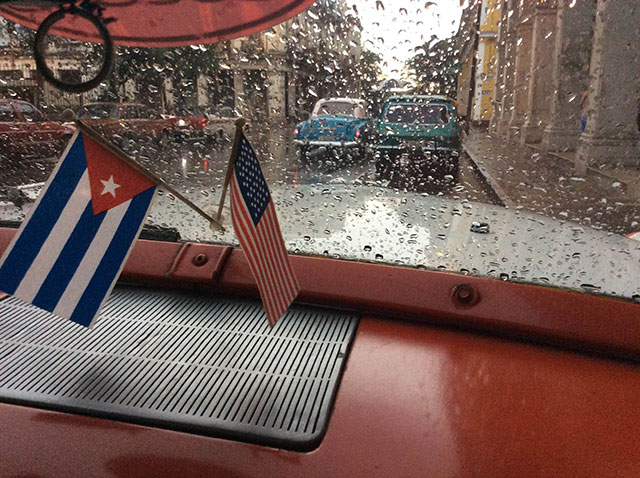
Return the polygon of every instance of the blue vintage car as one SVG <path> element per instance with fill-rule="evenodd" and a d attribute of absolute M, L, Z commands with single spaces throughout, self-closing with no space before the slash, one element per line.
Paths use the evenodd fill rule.
<path fill-rule="evenodd" d="M 372 148 L 376 152 L 376 173 L 379 178 L 389 177 L 394 170 L 401 175 L 407 176 L 416 174 L 435 177 L 446 176 L 456 180 L 458 176 L 461 141 L 461 127 L 458 121 L 454 100 L 442 96 L 430 95 L 406 95 L 391 97 L 385 101 L 380 117 L 375 125 L 372 143 Z M 401 165 L 402 155 L 407 155 L 407 160 Z"/>
<path fill-rule="evenodd" d="M 303 160 L 320 155 L 330 154 L 339 160 L 350 159 L 363 159 L 365 152 L 365 147 L 363 139 L 369 120 L 367 116 L 367 106 L 365 100 L 348 98 L 330 98 L 318 100 L 309 119 L 297 125 L 294 131 L 294 142 L 298 146 L 301 159 Z"/>

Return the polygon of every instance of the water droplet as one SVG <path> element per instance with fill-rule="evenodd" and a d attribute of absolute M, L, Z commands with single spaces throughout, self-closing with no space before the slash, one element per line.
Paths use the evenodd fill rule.
<path fill-rule="evenodd" d="M 586 291 L 593 293 L 596 293 L 600 291 L 601 289 L 602 288 L 591 284 L 584 283 L 586 284 L 581 284 L 580 287 Z"/>

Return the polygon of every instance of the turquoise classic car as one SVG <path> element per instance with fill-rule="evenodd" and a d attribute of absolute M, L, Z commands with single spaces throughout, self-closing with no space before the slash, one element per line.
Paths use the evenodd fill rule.
<path fill-rule="evenodd" d="M 348 98 L 330 98 L 318 100 L 309 119 L 298 124 L 294 131 L 294 142 L 298 147 L 302 161 L 318 156 L 331 155 L 337 160 L 350 159 L 363 159 L 365 152 L 364 138 L 366 129 L 370 121 L 367 116 L 367 106 L 365 100 Z"/>
<path fill-rule="evenodd" d="M 458 121 L 454 101 L 442 96 L 429 96 L 414 95 L 410 96 L 395 96 L 387 99 L 383 105 L 380 117 L 375 126 L 371 147 L 375 152 L 377 177 L 382 178 L 389 177 L 393 174 L 419 174 L 432 177 L 443 176 L 449 179 L 457 179 L 459 158 L 461 146 L 461 128 Z M 405 169 L 411 169 L 409 173 Z"/>

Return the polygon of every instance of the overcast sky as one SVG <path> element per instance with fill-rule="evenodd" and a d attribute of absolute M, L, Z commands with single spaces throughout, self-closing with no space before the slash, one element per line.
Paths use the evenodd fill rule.
<path fill-rule="evenodd" d="M 363 27 L 363 46 L 382 54 L 385 62 L 383 73 L 388 76 L 399 78 L 404 62 L 414 54 L 414 48 L 424 43 L 434 35 L 440 38 L 447 38 L 456 32 L 462 11 L 459 0 L 437 0 L 433 1 L 419 0 L 347 0 L 348 4 L 356 5 Z"/>

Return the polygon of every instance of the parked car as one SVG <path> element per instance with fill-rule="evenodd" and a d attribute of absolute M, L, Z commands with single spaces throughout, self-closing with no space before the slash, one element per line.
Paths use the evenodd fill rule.
<path fill-rule="evenodd" d="M 217 141 L 229 141 L 233 140 L 236 128 L 235 123 L 239 116 L 233 108 L 227 106 L 219 107 L 214 107 L 206 108 L 204 115 L 207 119 L 207 123 L 205 129 L 207 136 Z M 245 124 L 245 130 L 248 128 Z"/>
<path fill-rule="evenodd" d="M 26 101 L 4 99 L 0 99 L 0 158 L 13 159 L 39 159 L 57 156 L 62 150 L 73 133 L 74 127 L 58 122 L 48 121 L 43 113 L 32 104 Z"/>
<path fill-rule="evenodd" d="M 157 114 L 145 105 L 134 103 L 103 103 L 87 103 L 78 110 L 77 117 L 91 125 L 97 126 L 104 135 L 117 135 L 126 139 L 137 138 L 146 138 L 150 137 L 166 141 L 178 139 L 185 140 L 201 140 L 205 138 L 205 127 L 208 120 L 204 117 L 178 117 Z"/>
<path fill-rule="evenodd" d="M 309 119 L 297 125 L 294 131 L 294 142 L 299 148 L 300 158 L 304 160 L 318 153 L 325 153 L 329 152 L 342 157 L 345 152 L 348 157 L 363 158 L 365 153 L 365 131 L 369 122 L 367 115 L 367 105 L 364 100 L 347 98 L 330 98 L 318 100 Z"/>
<path fill-rule="evenodd" d="M 458 173 L 458 163 L 461 146 L 461 128 L 458 122 L 454 101 L 442 96 L 394 96 L 385 101 L 379 118 L 374 129 L 373 149 L 376 157 L 376 172 L 378 177 L 389 177 L 393 171 L 403 169 L 400 160 L 404 156 L 408 162 L 404 166 L 413 168 L 423 175 L 449 175 L 455 179 Z"/>

